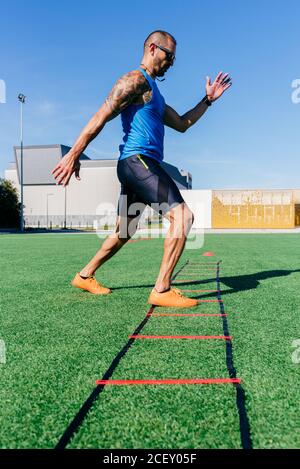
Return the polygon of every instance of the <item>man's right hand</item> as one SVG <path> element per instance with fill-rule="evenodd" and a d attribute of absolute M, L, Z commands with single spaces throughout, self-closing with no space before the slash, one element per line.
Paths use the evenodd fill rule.
<path fill-rule="evenodd" d="M 78 159 L 74 161 L 74 157 L 68 152 L 61 160 L 53 170 L 50 174 L 53 174 L 56 181 L 58 185 L 63 185 L 64 188 L 68 183 L 73 173 L 75 173 L 76 180 L 81 180 L 79 174 L 81 165 Z"/>

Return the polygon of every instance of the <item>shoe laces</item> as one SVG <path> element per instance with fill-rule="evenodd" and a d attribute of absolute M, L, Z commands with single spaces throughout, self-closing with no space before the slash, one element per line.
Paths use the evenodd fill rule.
<path fill-rule="evenodd" d="M 90 282 L 92 283 L 94 287 L 96 287 L 100 290 L 102 291 L 104 287 L 103 286 L 100 282 L 98 282 L 96 278 L 93 276 L 89 278 Z"/>
<path fill-rule="evenodd" d="M 99 286 L 101 285 L 99 284 L 94 276 L 90 276 L 92 277 L 88 277 L 89 282 L 92 283 L 96 283 L 96 285 L 100 285 Z"/>
<path fill-rule="evenodd" d="M 181 297 L 183 297 L 182 293 L 181 292 L 178 288 L 172 288 L 172 289 L 175 293 L 177 295 Z"/>

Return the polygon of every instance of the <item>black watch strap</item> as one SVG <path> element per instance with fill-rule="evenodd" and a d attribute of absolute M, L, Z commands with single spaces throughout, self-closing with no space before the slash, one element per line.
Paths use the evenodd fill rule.
<path fill-rule="evenodd" d="M 207 94 L 203 99 L 202 101 L 206 103 L 208 105 L 206 106 L 211 106 L 212 104 L 213 103 L 209 100 Z"/>

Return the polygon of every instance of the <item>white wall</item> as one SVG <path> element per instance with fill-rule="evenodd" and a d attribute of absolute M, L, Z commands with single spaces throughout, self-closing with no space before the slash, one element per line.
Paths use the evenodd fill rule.
<path fill-rule="evenodd" d="M 80 216 L 84 223 L 84 216 L 91 217 L 101 214 L 101 204 L 110 204 L 112 210 L 116 210 L 120 191 L 120 184 L 118 180 L 115 167 L 82 167 L 80 173 L 81 181 L 77 181 L 73 176 L 66 190 L 66 209 L 67 217 L 76 217 Z M 62 186 L 54 185 L 38 185 L 34 186 L 24 186 L 24 215 L 26 221 L 26 217 L 38 217 L 42 225 L 45 224 L 45 218 L 47 215 L 47 199 L 48 201 L 48 219 L 56 223 L 54 217 L 64 217 L 65 209 L 65 190 Z M 20 194 L 20 186 L 18 182 L 17 174 L 16 170 L 5 170 L 5 178 L 11 180 Z"/>
<path fill-rule="evenodd" d="M 81 180 L 80 182 L 73 178 L 67 189 L 67 212 L 73 215 L 80 215 L 85 213 L 89 215 L 96 215 L 99 204 L 113 204 L 116 210 L 120 191 L 120 184 L 118 180 L 115 167 L 93 167 L 89 168 L 81 168 L 80 174 Z"/>
<path fill-rule="evenodd" d="M 189 207 L 194 214 L 195 218 L 193 226 L 194 229 L 203 228 L 211 228 L 212 224 L 211 218 L 212 190 L 179 190 L 182 196 Z"/>
<path fill-rule="evenodd" d="M 102 214 L 101 209 L 101 204 L 110 204 L 116 211 L 120 190 L 120 184 L 117 177 L 116 167 L 81 167 L 80 176 L 82 181 L 77 181 L 73 176 L 67 188 L 66 198 L 67 202 L 67 217 L 78 217 L 82 220 L 82 224 L 84 224 L 85 216 L 92 218 Z M 32 216 L 41 218 L 41 224 L 45 223 L 45 219 L 47 212 L 47 197 L 48 199 L 48 214 L 49 222 L 52 218 L 53 224 L 57 223 L 53 217 L 64 217 L 65 201 L 64 188 L 56 185 L 40 185 L 36 186 L 24 186 L 24 192 L 25 218 Z M 211 228 L 211 214 L 212 190 L 180 190 L 183 197 L 195 216 L 193 228 Z M 4 177 L 13 181 L 18 190 L 20 189 L 18 182 L 16 170 L 7 170 Z"/>

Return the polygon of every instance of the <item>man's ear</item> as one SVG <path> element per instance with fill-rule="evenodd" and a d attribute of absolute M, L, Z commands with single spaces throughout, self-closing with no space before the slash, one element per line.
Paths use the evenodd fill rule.
<path fill-rule="evenodd" d="M 150 43 L 152 44 L 148 44 L 150 45 L 148 46 L 150 50 L 151 55 L 153 55 L 155 48 L 156 47 L 154 43 Z"/>

